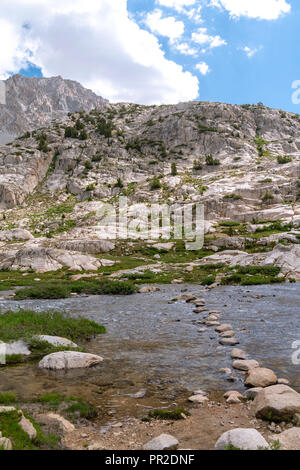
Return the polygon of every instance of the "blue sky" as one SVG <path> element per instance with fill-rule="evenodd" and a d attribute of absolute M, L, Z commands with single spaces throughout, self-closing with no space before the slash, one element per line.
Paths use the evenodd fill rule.
<path fill-rule="evenodd" d="M 0 19 L 0 38 L 7 46 L 4 56 L 0 58 L 0 79 L 18 72 L 28 76 L 44 76 L 61 75 L 65 78 L 75 79 L 112 101 L 133 101 L 147 104 L 170 103 L 194 99 L 227 102 L 235 104 L 263 102 L 267 106 L 284 109 L 300 113 L 300 105 L 292 102 L 292 82 L 300 80 L 299 61 L 299 44 L 300 3 L 295 0 L 127 0 L 64 0 L 63 5 L 57 0 L 0 0 L 3 4 Z"/>
<path fill-rule="evenodd" d="M 300 2 L 295 0 L 290 1 L 291 9 L 290 13 L 282 15 L 277 19 L 272 20 L 258 19 L 246 17 L 232 18 L 226 10 L 203 5 L 201 9 L 201 25 L 172 8 L 165 7 L 152 0 L 129 0 L 128 8 L 138 22 L 143 26 L 145 12 L 151 12 L 158 8 L 163 12 L 163 17 L 173 16 L 177 21 L 183 21 L 185 26 L 184 35 L 179 39 L 197 50 L 197 55 L 193 56 L 183 55 L 177 52 L 166 37 L 160 36 L 159 38 L 167 57 L 182 65 L 186 69 L 195 73 L 195 67 L 200 62 L 205 62 L 209 67 L 210 71 L 203 76 L 198 70 L 200 86 L 199 99 L 206 101 L 214 101 L 229 102 L 235 104 L 263 102 L 267 106 L 285 109 L 298 112 L 299 105 L 294 105 L 291 100 L 291 85 L 293 81 L 300 77 L 300 50 L 298 46 L 300 39 Z M 208 29 L 208 34 L 214 36 L 219 35 L 227 44 L 201 53 L 201 48 L 191 41 L 191 36 L 199 27 Z"/>

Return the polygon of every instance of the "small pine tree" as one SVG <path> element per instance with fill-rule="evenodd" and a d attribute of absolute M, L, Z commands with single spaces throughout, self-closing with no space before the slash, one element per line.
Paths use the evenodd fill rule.
<path fill-rule="evenodd" d="M 120 189 L 124 187 L 123 183 L 120 177 L 118 177 L 117 181 L 114 187 L 116 188 L 120 188 Z"/>
<path fill-rule="evenodd" d="M 176 163 L 172 163 L 171 168 L 171 174 L 172 176 L 176 176 L 177 174 L 177 168 Z"/>

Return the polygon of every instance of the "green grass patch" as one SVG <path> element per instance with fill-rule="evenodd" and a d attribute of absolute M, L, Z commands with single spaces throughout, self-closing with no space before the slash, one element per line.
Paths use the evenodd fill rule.
<path fill-rule="evenodd" d="M 209 286 L 215 283 L 216 279 L 216 274 L 213 274 L 209 275 L 205 277 L 201 280 L 201 284 L 204 286 Z"/>
<path fill-rule="evenodd" d="M 46 212 L 46 213 L 48 216 L 61 215 L 68 213 L 72 213 L 73 211 L 73 206 L 71 205 L 66 205 L 62 204 L 54 207 L 49 208 Z"/>
<path fill-rule="evenodd" d="M 267 276 L 277 276 L 280 272 L 281 271 L 279 267 L 273 266 L 238 266 L 237 268 L 237 272 L 241 274 L 247 274 L 254 275 L 261 274 Z"/>
<path fill-rule="evenodd" d="M 17 398 L 15 394 L 11 392 L 0 392 L 0 404 L 3 405 L 7 405 L 14 404 L 17 402 Z"/>
<path fill-rule="evenodd" d="M 164 409 L 156 409 L 149 412 L 148 417 L 149 420 L 153 419 L 158 420 L 180 420 L 185 418 L 181 415 L 190 416 L 190 413 L 182 407 L 178 407 L 170 410 Z"/>
<path fill-rule="evenodd" d="M 106 331 L 105 327 L 98 324 L 88 319 L 72 317 L 64 313 L 54 311 L 42 312 L 37 312 L 25 310 L 21 310 L 17 312 L 9 311 L 5 312 L 0 315 L 0 336 L 2 341 L 9 342 L 21 339 L 30 339 L 36 335 L 47 335 L 60 336 L 74 341 L 86 339 L 92 336 L 105 333 Z"/>
<path fill-rule="evenodd" d="M 57 393 L 48 393 L 41 396 L 41 397 L 35 400 L 35 401 L 47 406 L 48 407 L 55 410 L 63 403 L 64 399 L 64 398 L 61 394 Z"/>
<path fill-rule="evenodd" d="M 107 280 L 103 281 L 85 280 L 81 280 L 77 281 L 62 281 L 58 282 L 50 281 L 36 286 L 18 290 L 14 298 L 15 300 L 36 299 L 58 299 L 70 297 L 71 293 L 94 295 L 129 295 L 135 293 L 135 286 L 130 282 L 123 281 L 125 282 Z"/>
<path fill-rule="evenodd" d="M 32 422 L 37 432 L 37 436 L 33 443 L 28 436 L 22 429 L 19 424 L 21 418 L 17 410 L 0 414 L 0 430 L 4 436 L 11 440 L 13 446 L 13 450 L 38 450 L 53 449 L 57 448 L 61 438 L 53 434 L 44 434 L 41 430 L 39 425 L 30 417 L 24 412 L 24 416 Z"/>
<path fill-rule="evenodd" d="M 97 417 L 98 413 L 97 408 L 93 405 L 90 404 L 86 402 L 81 398 L 77 397 L 69 397 L 66 401 L 70 403 L 70 404 L 66 411 L 70 417 L 75 417 L 77 416 L 81 418 L 90 419 Z"/>
<path fill-rule="evenodd" d="M 43 395 L 34 401 L 40 403 L 48 409 L 53 410 L 58 410 L 60 407 L 60 411 L 68 415 L 68 417 L 72 418 L 81 417 L 79 418 L 92 419 L 97 417 L 98 413 L 97 408 L 93 405 L 86 402 L 83 398 L 74 396 L 64 396 L 59 393 L 49 393 Z"/>

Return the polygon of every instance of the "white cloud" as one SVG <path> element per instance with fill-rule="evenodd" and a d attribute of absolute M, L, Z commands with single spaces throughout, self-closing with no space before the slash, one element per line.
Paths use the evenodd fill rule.
<path fill-rule="evenodd" d="M 169 17 L 163 18 L 162 16 L 163 14 L 161 10 L 157 9 L 152 12 L 147 14 L 146 21 L 145 21 L 150 30 L 154 33 L 159 35 L 168 37 L 171 43 L 178 39 L 183 35 L 184 31 L 184 24 L 182 21 L 178 21 L 173 17 Z"/>
<path fill-rule="evenodd" d="M 157 0 L 157 3 L 162 6 L 173 8 L 174 8 L 178 11 L 181 11 L 182 8 L 191 6 L 195 4 L 196 0 Z"/>
<path fill-rule="evenodd" d="M 247 58 L 252 58 L 255 54 L 261 50 L 262 50 L 263 46 L 260 46 L 256 48 L 251 48 L 248 46 L 243 47 L 242 49 L 246 54 L 249 57 Z"/>
<path fill-rule="evenodd" d="M 205 75 L 211 71 L 211 70 L 207 63 L 203 62 L 201 62 L 196 65 L 196 68 L 202 75 L 206 76 Z"/>
<path fill-rule="evenodd" d="M 197 49 L 196 49 L 192 47 L 187 43 L 179 43 L 175 45 L 176 50 L 179 52 L 184 55 L 197 56 L 198 52 Z"/>
<path fill-rule="evenodd" d="M 209 35 L 207 32 L 207 28 L 199 28 L 197 32 L 192 33 L 192 40 L 198 44 L 202 46 L 206 46 L 210 48 L 214 48 L 222 46 L 227 44 L 225 40 L 222 39 L 219 35 L 213 36 Z"/>
<path fill-rule="evenodd" d="M 289 13 L 291 9 L 290 3 L 285 0 L 211 0 L 211 5 L 214 6 L 223 7 L 229 12 L 231 16 L 235 17 L 246 16 L 252 18 L 260 19 L 271 20 L 277 19 L 283 14 Z"/>
<path fill-rule="evenodd" d="M 5 46 L 1 49 L 0 66 L 0 75 L 4 76 L 9 72 L 17 72 L 22 64 L 29 60 L 41 68 L 44 76 L 61 75 L 66 78 L 74 79 L 113 101 L 133 101 L 146 104 L 157 103 L 170 103 L 194 99 L 198 96 L 199 86 L 198 78 L 171 60 L 167 60 L 157 38 L 152 34 L 142 29 L 128 16 L 126 0 L 56 0 L 1 0 L 1 14 L 0 39 Z M 25 29 L 24 24 L 28 25 Z"/>

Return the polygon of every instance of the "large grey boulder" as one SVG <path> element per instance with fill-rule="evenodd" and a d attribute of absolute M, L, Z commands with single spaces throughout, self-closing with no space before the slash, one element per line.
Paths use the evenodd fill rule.
<path fill-rule="evenodd" d="M 66 370 L 82 368 L 88 368 L 96 365 L 102 362 L 103 358 L 99 356 L 91 354 L 84 353 L 72 351 L 65 351 L 51 354 L 44 357 L 39 363 L 39 367 L 43 369 L 60 370 Z"/>
<path fill-rule="evenodd" d="M 255 388 L 251 388 L 245 391 L 244 396 L 247 400 L 254 400 L 258 394 L 258 393 L 262 391 L 264 389 L 261 387 L 257 387 Z"/>
<path fill-rule="evenodd" d="M 226 450 L 232 447 L 236 449 L 243 450 L 258 450 L 265 449 L 269 448 L 269 445 L 262 435 L 258 431 L 254 429 L 235 429 L 225 432 L 218 440 L 215 445 L 215 450 Z"/>
<path fill-rule="evenodd" d="M 45 414 L 41 414 L 37 416 L 38 421 L 42 423 L 50 425 L 53 424 L 58 426 L 63 433 L 73 432 L 75 430 L 75 426 L 70 422 L 63 417 L 55 413 L 50 412 L 50 413 Z"/>
<path fill-rule="evenodd" d="M 270 440 L 273 444 L 275 441 L 279 441 L 280 445 L 280 450 L 300 450 L 300 428 L 296 427 L 289 429 L 275 436 L 270 436 Z"/>
<path fill-rule="evenodd" d="M 31 269 L 36 272 L 41 273 L 58 270 L 65 267 L 75 271 L 94 271 L 101 267 L 101 261 L 89 255 L 80 254 L 75 252 L 61 250 L 36 246 L 32 245 L 24 248 L 20 250 L 15 254 L 4 259 L 0 265 L 0 270 L 27 270 Z"/>
<path fill-rule="evenodd" d="M 266 387 L 271 386 L 276 384 L 278 379 L 277 378 L 276 374 L 270 369 L 262 368 L 258 367 L 258 368 L 251 369 L 248 373 L 245 380 L 245 385 L 251 387 Z"/>
<path fill-rule="evenodd" d="M 115 244 L 110 241 L 106 240 L 91 240 L 84 239 L 80 240 L 69 240 L 63 241 L 56 243 L 57 248 L 65 250 L 84 253 L 89 254 L 95 254 L 106 253 L 111 251 L 115 248 Z"/>
<path fill-rule="evenodd" d="M 253 403 L 254 407 L 255 416 L 262 419 L 287 421 L 291 420 L 296 413 L 300 413 L 300 395 L 293 389 L 286 385 L 275 385 L 263 389 L 263 390 L 258 393 Z"/>
<path fill-rule="evenodd" d="M 0 230 L 0 241 L 17 241 L 15 240 L 21 241 L 25 241 L 30 240 L 34 238 L 32 234 L 27 230 L 23 229 L 15 228 L 16 229 L 6 230 Z"/>
<path fill-rule="evenodd" d="M 174 437 L 172 435 L 166 434 L 161 434 L 161 435 L 147 442 L 143 447 L 144 450 L 175 450 L 178 448 L 179 444 L 178 440 Z"/>

